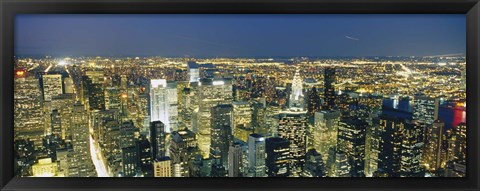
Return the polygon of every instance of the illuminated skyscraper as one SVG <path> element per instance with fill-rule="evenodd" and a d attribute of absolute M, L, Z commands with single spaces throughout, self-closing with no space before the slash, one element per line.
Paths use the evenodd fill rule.
<path fill-rule="evenodd" d="M 33 176 L 36 177 L 53 177 L 57 176 L 58 167 L 57 162 L 52 162 L 52 159 L 50 158 L 45 158 L 43 159 L 39 159 L 37 163 L 32 166 Z"/>
<path fill-rule="evenodd" d="M 152 177 L 153 175 L 153 164 L 152 151 L 150 142 L 146 139 L 145 138 L 141 138 L 141 139 L 136 141 L 135 149 L 136 147 L 137 165 L 140 170 L 141 170 L 144 177 Z"/>
<path fill-rule="evenodd" d="M 326 67 L 324 71 L 324 94 L 325 106 L 324 110 L 330 110 L 334 109 L 335 97 L 335 90 L 334 85 L 336 81 L 335 78 L 335 68 L 333 67 Z"/>
<path fill-rule="evenodd" d="M 265 155 L 265 139 L 263 136 L 256 134 L 251 134 L 248 139 L 248 157 L 249 171 L 249 175 L 255 177 L 264 177 L 266 176 Z"/>
<path fill-rule="evenodd" d="M 243 166 L 243 158 L 242 145 L 238 143 L 234 143 L 229 146 L 228 157 L 228 177 L 240 177 L 242 176 Z"/>
<path fill-rule="evenodd" d="M 399 176 L 401 165 L 401 154 L 403 135 L 402 137 L 402 132 L 405 127 L 405 121 L 401 119 L 389 116 L 382 115 L 380 119 L 380 126 L 382 130 L 381 139 L 379 146 L 380 151 L 378 158 L 378 169 L 381 169 L 391 177 Z"/>
<path fill-rule="evenodd" d="M 423 127 L 417 124 L 413 123 L 406 122 L 403 130 L 402 131 L 401 151 L 400 170 L 400 176 L 405 177 L 423 177 L 425 173 L 422 173 L 421 164 L 421 156 L 424 143 L 422 138 L 423 136 Z"/>
<path fill-rule="evenodd" d="M 337 140 L 339 124 L 340 116 L 340 112 L 336 111 L 322 111 L 315 113 L 315 118 L 313 136 L 314 141 L 313 143 L 314 147 L 322 156 L 325 164 L 329 156 L 329 149 L 337 146 Z"/>
<path fill-rule="evenodd" d="M 150 138 L 152 145 L 152 155 L 155 160 L 157 158 L 161 158 L 165 157 L 166 153 L 166 135 L 165 128 L 164 124 L 160 121 L 155 121 L 150 123 Z"/>
<path fill-rule="evenodd" d="M 233 115 L 234 117 L 233 130 L 235 138 L 237 138 L 245 142 L 247 141 L 249 135 L 253 133 L 252 120 L 253 109 L 252 108 L 248 102 L 240 101 L 242 102 L 233 102 Z"/>
<path fill-rule="evenodd" d="M 215 159 L 219 159 L 217 165 L 222 166 L 227 169 L 228 165 L 228 153 L 229 147 L 233 142 L 232 126 L 233 124 L 233 106 L 229 104 L 230 105 L 218 105 L 212 108 L 211 111 L 212 118 L 211 119 L 211 137 L 210 154 L 210 158 Z"/>
<path fill-rule="evenodd" d="M 106 110 L 115 109 L 121 109 L 121 91 L 116 87 L 107 87 L 105 91 L 105 104 Z"/>
<path fill-rule="evenodd" d="M 97 175 L 90 155 L 90 146 L 89 141 L 90 137 L 88 122 L 88 117 L 87 112 L 84 105 L 78 102 L 74 104 L 71 122 L 70 132 L 71 131 L 73 150 L 74 152 L 71 163 L 72 161 L 73 168 L 69 168 L 69 176 L 78 177 L 92 177 Z"/>
<path fill-rule="evenodd" d="M 177 130 L 177 126 L 178 112 L 177 107 L 178 103 L 177 98 L 178 97 L 177 92 L 177 86 L 175 82 L 169 83 L 164 79 L 152 79 L 150 82 L 150 112 L 151 122 L 155 121 L 159 121 L 163 122 L 165 126 L 165 131 L 168 133 Z"/>
<path fill-rule="evenodd" d="M 170 151 L 169 153 L 173 164 L 180 164 L 180 173 L 181 177 L 189 177 L 189 161 L 193 159 L 195 155 L 199 152 L 197 144 L 196 134 L 187 129 L 183 129 L 185 130 L 175 131 L 171 133 L 171 140 Z"/>
<path fill-rule="evenodd" d="M 303 110 L 305 106 L 305 102 L 303 92 L 303 78 L 300 77 L 299 71 L 298 68 L 293 79 L 292 84 L 292 90 L 289 99 L 289 108 L 292 109 L 299 109 Z"/>
<path fill-rule="evenodd" d="M 267 173 L 269 177 L 285 177 L 289 176 L 291 172 L 290 164 L 292 159 L 290 152 L 290 141 L 287 139 L 278 137 L 266 138 L 266 159 Z"/>
<path fill-rule="evenodd" d="M 210 152 L 211 136 L 211 108 L 217 105 L 224 104 L 231 104 L 233 99 L 232 90 L 232 81 L 229 79 L 220 79 L 216 80 L 210 79 L 201 79 L 199 83 L 198 89 L 198 109 L 195 109 L 193 114 L 196 118 L 193 127 L 194 132 L 196 132 L 198 136 L 199 147 L 202 153 L 205 158 L 209 156 Z"/>
<path fill-rule="evenodd" d="M 32 76 L 27 76 L 26 71 L 20 70 L 15 72 L 14 86 L 15 84 L 14 93 L 14 140 L 29 139 L 34 142 L 35 146 L 42 146 L 42 138 L 45 132 L 44 121 L 43 109 L 42 102 L 42 94 L 40 90 L 39 84 L 39 80 Z"/>
<path fill-rule="evenodd" d="M 365 146 L 366 130 L 368 126 L 367 122 L 357 118 L 343 118 L 339 123 L 338 136 L 337 151 L 343 151 L 346 155 L 349 161 L 349 164 L 351 168 L 350 175 L 356 177 L 364 177 L 365 175 L 364 171 L 365 159 Z"/>
<path fill-rule="evenodd" d="M 62 76 L 59 74 L 46 74 L 42 76 L 43 86 L 43 90 L 44 100 L 47 101 L 51 101 L 52 97 L 59 95 L 63 93 L 62 84 Z"/>
<path fill-rule="evenodd" d="M 427 129 L 425 136 L 426 136 L 425 141 L 425 147 L 422 161 L 428 171 L 435 171 L 439 169 L 444 167 L 446 160 L 445 162 L 446 157 L 442 156 L 444 152 L 444 143 L 446 139 L 444 132 L 445 127 L 445 123 L 440 120 L 435 120 L 430 128 Z"/>
<path fill-rule="evenodd" d="M 73 111 L 73 108 L 75 100 L 75 95 L 73 94 L 64 94 L 56 96 L 52 97 L 51 106 L 52 110 L 58 110 L 61 120 L 61 133 L 60 135 L 63 140 L 69 139 L 70 133 L 70 129 L 69 131 L 71 120 L 67 119 L 70 119 Z"/>
<path fill-rule="evenodd" d="M 53 109 L 51 115 L 50 114 L 51 120 L 51 130 L 52 134 L 56 136 L 61 138 L 62 134 L 62 120 L 61 115 L 57 109 Z"/>
<path fill-rule="evenodd" d="M 280 119 L 278 129 L 278 135 L 283 138 L 289 140 L 291 164 L 290 165 L 290 170 L 292 170 L 292 173 L 299 173 L 303 167 L 305 160 L 306 146 L 307 136 L 306 138 L 307 126 L 306 111 L 294 112 L 286 111 L 281 113 L 280 114 Z"/>

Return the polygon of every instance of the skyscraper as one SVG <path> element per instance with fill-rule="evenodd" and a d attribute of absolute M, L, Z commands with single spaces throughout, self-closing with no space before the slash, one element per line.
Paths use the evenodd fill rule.
<path fill-rule="evenodd" d="M 299 109 L 303 110 L 305 106 L 305 102 L 303 92 L 303 78 L 300 77 L 300 74 L 298 69 L 297 69 L 292 82 L 292 90 L 289 99 L 289 108 L 292 109 Z"/>
<path fill-rule="evenodd" d="M 305 161 L 306 159 L 304 170 L 302 174 L 303 177 L 324 177 L 326 176 L 324 163 L 321 154 L 320 154 L 314 149 L 309 149 L 306 154 L 305 157 Z"/>
<path fill-rule="evenodd" d="M 135 149 L 136 147 L 137 165 L 138 167 L 141 171 L 144 177 L 152 177 L 153 175 L 153 164 L 152 151 L 150 142 L 146 139 L 145 138 L 141 138 L 141 139 L 136 141 Z"/>
<path fill-rule="evenodd" d="M 251 134 L 248 139 L 248 157 L 249 171 L 249 175 L 253 177 L 264 177 L 266 176 L 265 161 L 265 138 L 262 136 L 258 134 Z"/>
<path fill-rule="evenodd" d="M 42 94 L 40 90 L 39 84 L 39 80 L 32 76 L 28 76 L 29 74 L 22 70 L 18 70 L 15 74 L 15 77 L 14 81 L 15 85 L 14 92 L 14 140 L 29 139 L 34 142 L 35 146 L 42 146 L 42 138 L 45 132 L 43 112 L 42 98 Z"/>
<path fill-rule="evenodd" d="M 253 114 L 253 110 L 249 103 L 244 101 L 239 101 L 241 102 L 233 102 L 233 117 L 234 115 L 233 131 L 235 138 L 237 138 L 245 142 L 247 141 L 249 135 L 253 133 L 252 118 Z"/>
<path fill-rule="evenodd" d="M 97 175 L 90 155 L 90 146 L 89 142 L 90 136 L 88 123 L 88 119 L 87 113 L 83 104 L 77 102 L 74 106 L 71 121 L 71 125 L 70 129 L 72 138 L 71 145 L 72 143 L 74 153 L 71 161 L 73 167 L 69 169 L 69 176 L 78 177 L 92 177 Z"/>
<path fill-rule="evenodd" d="M 161 121 L 165 126 L 165 131 L 168 133 L 172 131 L 176 131 L 177 129 L 178 110 L 177 109 L 178 101 L 177 88 L 177 84 L 174 82 L 167 83 L 166 79 L 151 79 L 150 82 L 150 112 L 151 122 L 156 121 Z"/>
<path fill-rule="evenodd" d="M 404 128 L 405 124 L 404 120 L 390 116 L 382 115 L 380 119 L 380 126 L 382 130 L 381 139 L 379 146 L 380 151 L 378 158 L 378 169 L 381 169 L 391 177 L 399 176 L 401 165 L 401 156 L 402 138 L 403 140 L 402 132 Z"/>
<path fill-rule="evenodd" d="M 196 135 L 191 131 L 187 129 L 172 132 L 171 135 L 170 155 L 173 164 L 180 164 L 180 173 L 181 177 L 189 177 L 189 161 L 193 160 L 194 156 L 199 153 L 199 148 L 198 150 Z"/>
<path fill-rule="evenodd" d="M 211 112 L 212 116 L 211 121 L 211 135 L 210 156 L 213 160 L 218 159 L 217 165 L 221 165 L 227 168 L 228 166 L 228 154 L 229 146 L 233 141 L 232 127 L 233 123 L 233 106 L 229 104 L 229 105 L 222 104 L 224 105 L 219 105 L 212 107 Z"/>
<path fill-rule="evenodd" d="M 62 78 L 61 74 L 44 74 L 46 75 L 42 75 L 43 86 L 43 90 L 44 100 L 47 101 L 51 101 L 52 97 L 62 94 L 63 94 L 62 83 Z"/>
<path fill-rule="evenodd" d="M 162 158 L 165 157 L 166 151 L 166 135 L 164 123 L 160 121 L 154 121 L 150 123 L 150 138 L 152 145 L 152 154 L 154 159 L 158 158 Z"/>
<path fill-rule="evenodd" d="M 350 164 L 351 168 L 350 175 L 356 177 L 365 177 L 364 169 L 365 171 L 365 146 L 366 130 L 369 124 L 365 121 L 357 118 L 344 118 L 339 122 L 338 137 L 337 150 L 345 152 Z"/>
<path fill-rule="evenodd" d="M 334 109 L 335 97 L 335 90 L 334 86 L 335 82 L 335 68 L 333 67 L 326 67 L 324 71 L 324 95 L 325 105 L 324 110 L 330 110 Z"/>
<path fill-rule="evenodd" d="M 307 136 L 306 138 L 307 126 L 306 111 L 294 112 L 286 111 L 281 113 L 280 114 L 280 119 L 278 127 L 278 135 L 283 138 L 289 140 L 291 164 L 290 163 L 290 168 L 292 171 L 292 173 L 299 173 L 303 167 L 305 160 L 306 146 Z"/>
<path fill-rule="evenodd" d="M 290 142 L 288 139 L 277 137 L 266 138 L 266 159 L 267 173 L 269 177 L 285 177 L 289 176 L 291 172 L 290 164 L 292 159 L 290 152 Z"/>
<path fill-rule="evenodd" d="M 445 162 L 446 157 L 442 156 L 444 152 L 444 142 L 446 139 L 444 132 L 445 130 L 445 123 L 441 120 L 435 120 L 430 128 L 427 129 L 425 136 L 426 136 L 425 141 L 425 148 L 422 161 L 428 171 L 435 171 L 439 169 L 444 167 L 446 160 Z"/>
<path fill-rule="evenodd" d="M 329 149 L 337 146 L 337 140 L 339 124 L 340 116 L 340 111 L 322 111 L 315 113 L 313 136 L 314 141 L 313 142 L 314 147 L 322 156 L 325 164 L 329 156 Z"/>
<path fill-rule="evenodd" d="M 210 153 L 211 135 L 210 136 L 211 130 L 211 108 L 217 105 L 224 104 L 231 104 L 233 100 L 232 89 L 232 83 L 231 79 L 219 79 L 215 80 L 206 78 L 200 79 L 198 90 L 198 110 L 196 107 L 193 117 L 196 117 L 193 127 L 194 132 L 198 134 L 198 139 L 199 147 L 204 157 L 208 157 Z"/>
<path fill-rule="evenodd" d="M 242 176 L 243 166 L 243 158 L 242 145 L 238 143 L 234 143 L 229 146 L 228 157 L 228 177 L 240 177 Z"/>

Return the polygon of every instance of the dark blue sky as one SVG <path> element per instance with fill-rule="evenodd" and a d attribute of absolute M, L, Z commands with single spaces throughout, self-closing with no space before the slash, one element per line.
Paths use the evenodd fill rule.
<path fill-rule="evenodd" d="M 466 53 L 466 24 L 465 15 L 17 15 L 15 27 L 15 50 L 17 56 L 50 55 L 58 57 L 69 56 L 180 56 L 209 57 L 259 57 L 282 56 L 420 56 Z"/>

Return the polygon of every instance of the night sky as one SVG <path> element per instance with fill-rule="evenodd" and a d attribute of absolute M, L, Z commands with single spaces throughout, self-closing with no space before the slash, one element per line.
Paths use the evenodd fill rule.
<path fill-rule="evenodd" d="M 49 55 L 57 57 L 74 56 L 152 56 L 181 57 L 186 56 L 199 57 L 241 57 L 312 56 L 316 57 L 353 56 L 424 56 L 465 53 L 466 49 L 466 24 L 465 15 L 17 15 L 15 23 L 15 56 L 36 56 Z"/>

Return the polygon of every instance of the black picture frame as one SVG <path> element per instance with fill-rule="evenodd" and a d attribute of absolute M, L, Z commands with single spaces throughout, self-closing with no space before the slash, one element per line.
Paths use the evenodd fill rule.
<path fill-rule="evenodd" d="M 471 191 L 479 189 L 479 159 L 480 119 L 479 112 L 480 104 L 479 100 L 480 64 L 480 4 L 478 0 L 336 0 L 228 0 L 105 0 L 0 0 L 0 7 L 1 48 L 0 55 L 1 60 L 0 77 L 0 125 L 0 189 L 7 190 L 37 191 L 42 190 L 174 190 L 324 190 L 465 190 Z M 14 18 L 16 14 L 30 14 L 50 13 L 55 14 L 91 14 L 95 13 L 108 14 L 120 13 L 131 14 L 176 13 L 243 13 L 296 14 L 300 13 L 381 14 L 397 13 L 402 14 L 466 14 L 467 23 L 467 100 L 468 104 L 467 111 L 467 143 L 468 147 L 467 172 L 467 178 L 307 178 L 289 178 L 288 181 L 282 178 L 128 178 L 18 178 L 13 176 L 13 108 Z"/>

